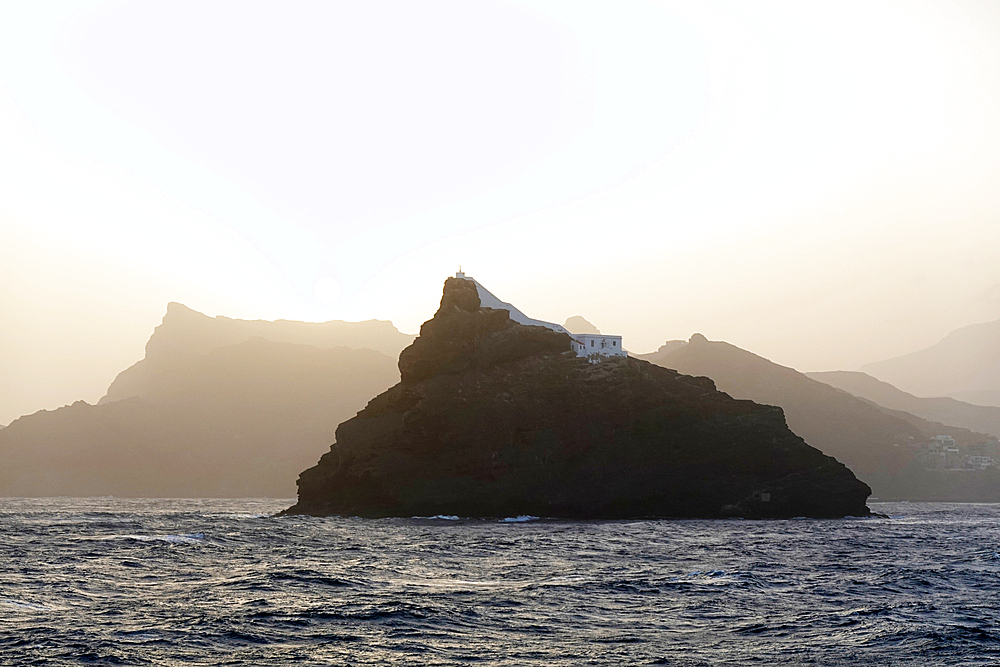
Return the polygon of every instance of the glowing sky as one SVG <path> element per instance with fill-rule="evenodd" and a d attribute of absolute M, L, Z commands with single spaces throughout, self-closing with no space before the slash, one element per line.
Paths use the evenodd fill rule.
<path fill-rule="evenodd" d="M 0 425 L 38 409 L 99 398 L 116 373 L 142 357 L 143 345 L 172 300 L 213 315 L 258 319 L 388 319 L 410 333 L 435 310 L 442 281 L 459 266 L 530 316 L 559 322 L 580 313 L 639 353 L 697 331 L 802 370 L 849 368 L 930 345 L 952 329 L 1000 315 L 1000 2 L 639 2 L 412 0 L 323 1 L 173 0 L 48 2 L 13 1 L 0 4 Z"/>

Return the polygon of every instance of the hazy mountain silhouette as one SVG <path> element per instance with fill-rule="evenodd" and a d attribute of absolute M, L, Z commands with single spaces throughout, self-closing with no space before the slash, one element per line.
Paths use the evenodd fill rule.
<path fill-rule="evenodd" d="M 886 408 L 904 411 L 925 419 L 1000 437 L 1000 407 L 993 407 L 969 404 L 949 397 L 933 398 L 920 398 L 861 372 L 843 371 L 831 371 L 828 372 L 807 373 L 808 377 L 825 383 Z"/>
<path fill-rule="evenodd" d="M 385 322 L 346 323 L 254 322 L 209 317 L 173 303 L 147 345 L 147 357 L 118 376 L 102 403 L 93 406 L 80 401 L 71 406 L 22 417 L 0 432 L 0 496 L 96 495 L 206 497 L 231 496 L 293 496 L 297 474 L 316 461 L 333 440 L 337 424 L 363 408 L 369 398 L 399 380 L 395 359 L 380 351 L 343 346 L 344 341 L 359 346 L 368 341 L 389 351 L 413 339 Z M 310 345 L 288 342 L 288 338 L 314 343 Z"/>
<path fill-rule="evenodd" d="M 975 405 L 983 406 L 1000 407 L 1000 390 L 976 390 L 972 391 L 956 391 L 949 394 L 952 398 Z"/>
<path fill-rule="evenodd" d="M 1000 406 L 1000 321 L 971 325 L 952 332 L 935 345 L 913 353 L 863 366 L 863 371 L 904 391 L 923 397 L 949 396 L 963 400 L 987 401 L 987 405 Z"/>
<path fill-rule="evenodd" d="M 913 444 L 924 441 L 934 435 L 951 435 L 962 446 L 984 442 L 988 436 L 963 429 L 936 424 L 912 415 L 888 412 L 869 402 L 728 343 L 710 341 L 696 333 L 689 342 L 670 341 L 656 352 L 638 356 L 659 365 L 692 375 L 704 375 L 715 381 L 719 389 L 737 397 L 782 407 L 789 427 L 813 446 L 845 463 L 864 481 L 870 484 L 876 497 L 925 498 L 928 482 L 917 464 Z M 936 496 L 947 495 L 949 487 L 945 484 L 934 487 Z M 1000 483 L 995 490 L 1000 494 Z"/>
<path fill-rule="evenodd" d="M 321 323 L 290 321 L 239 320 L 220 316 L 210 317 L 175 302 L 170 302 L 161 326 L 156 327 L 146 346 L 144 358 L 118 375 L 98 404 L 103 404 L 132 397 L 141 397 L 160 392 L 170 393 L 176 385 L 186 383 L 189 367 L 211 350 L 240 343 L 256 337 L 276 342 L 294 343 L 322 348 L 339 346 L 379 351 L 393 360 L 415 337 L 399 332 L 390 322 L 374 320 L 359 322 L 332 321 Z"/>
<path fill-rule="evenodd" d="M 599 329 L 594 325 L 581 316 L 577 315 L 568 318 L 563 326 L 572 333 L 577 334 L 600 334 Z"/>

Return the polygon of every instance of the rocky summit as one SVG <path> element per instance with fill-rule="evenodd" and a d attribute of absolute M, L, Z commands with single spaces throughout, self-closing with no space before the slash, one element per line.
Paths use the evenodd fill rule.
<path fill-rule="evenodd" d="M 788 429 L 781 409 L 729 397 L 706 378 L 686 376 L 635 358 L 621 357 L 593 363 L 571 351 L 571 336 L 538 326 L 524 326 L 511 321 L 506 310 L 482 308 L 474 282 L 458 278 L 448 278 L 438 312 L 422 326 L 419 337 L 398 357 L 401 382 L 370 401 L 364 410 L 338 427 L 335 442 L 317 465 L 300 474 L 298 502 L 287 513 L 373 517 L 454 515 L 470 517 L 533 516 L 588 519 L 663 517 L 745 517 L 752 518 L 865 516 L 870 489 L 842 464 L 810 446 Z"/>

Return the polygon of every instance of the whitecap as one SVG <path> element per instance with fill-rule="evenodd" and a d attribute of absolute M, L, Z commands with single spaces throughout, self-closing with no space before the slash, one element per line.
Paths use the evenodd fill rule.
<path fill-rule="evenodd" d="M 532 521 L 540 519 L 536 516 L 526 515 L 520 515 L 516 517 L 507 517 L 500 520 L 500 522 L 505 523 L 515 523 Z"/>
<path fill-rule="evenodd" d="M 1 601 L 7 605 L 15 608 L 38 611 L 44 611 L 49 609 L 43 605 L 21 601 L 19 600 L 5 599 Z"/>
<path fill-rule="evenodd" d="M 456 521 L 460 519 L 457 515 L 435 515 L 433 516 L 415 516 L 411 517 L 412 519 L 429 520 L 441 520 Z"/>
<path fill-rule="evenodd" d="M 202 542 L 205 538 L 204 533 L 192 533 L 194 534 L 171 535 L 124 535 L 116 537 L 119 539 L 129 539 L 144 542 L 152 542 L 161 541 L 171 543 L 189 544 Z"/>

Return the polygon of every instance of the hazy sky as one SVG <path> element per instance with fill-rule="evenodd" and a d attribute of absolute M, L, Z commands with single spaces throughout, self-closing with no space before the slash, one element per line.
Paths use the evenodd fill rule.
<path fill-rule="evenodd" d="M 639 353 L 698 331 L 803 370 L 846 369 L 927 346 L 959 326 L 1000 318 L 1000 18 L 998 2 L 745 2 L 379 0 L 353 1 L 10 1 L 0 4 L 0 425 L 39 409 L 100 397 L 116 373 L 137 360 L 169 300 L 212 314 L 253 319 L 387 319 L 411 333 L 435 311 L 443 279 L 461 265 L 498 296 L 536 318 L 560 322 L 579 313 Z"/>

